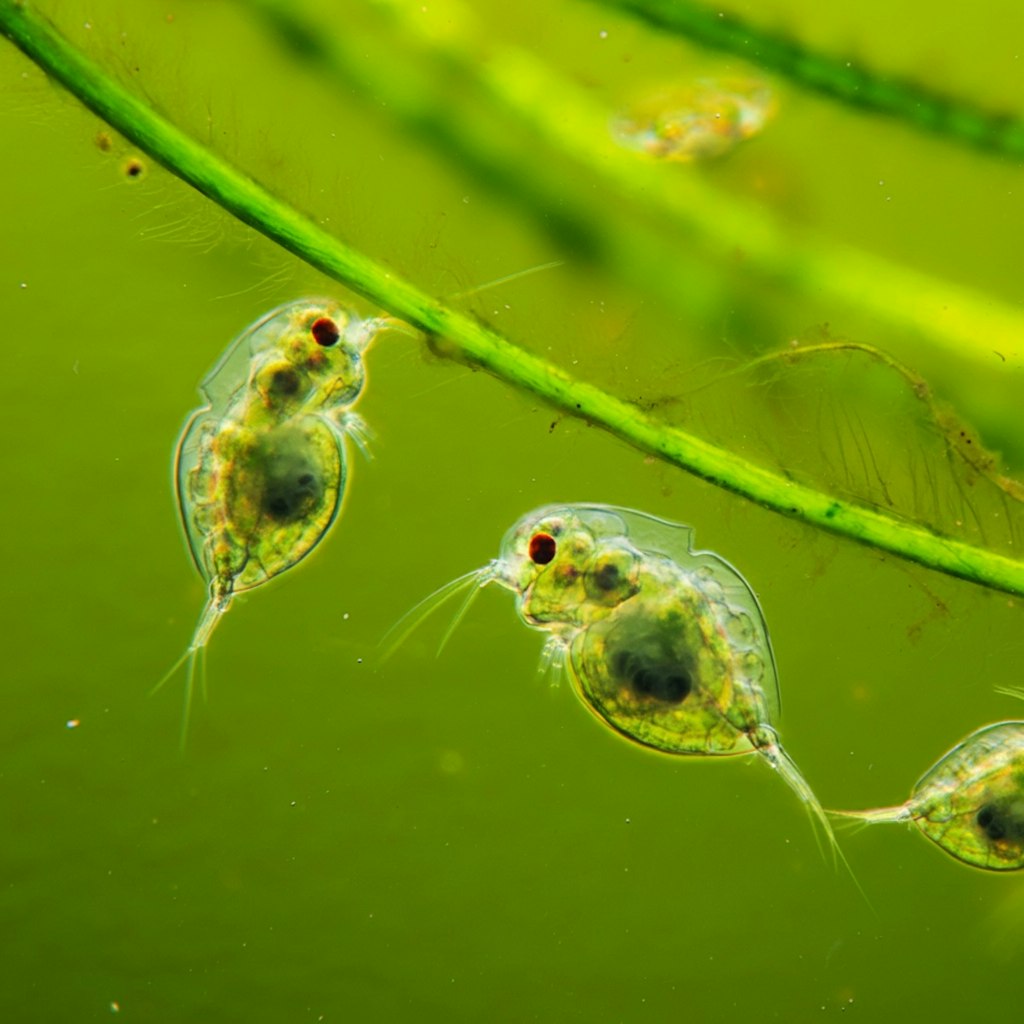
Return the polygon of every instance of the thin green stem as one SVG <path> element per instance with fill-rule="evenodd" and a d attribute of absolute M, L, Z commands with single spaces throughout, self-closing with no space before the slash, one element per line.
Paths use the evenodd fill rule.
<path fill-rule="evenodd" d="M 942 572 L 1024 597 L 1024 563 L 967 544 L 941 537 L 926 529 L 831 496 L 779 476 L 649 416 L 514 345 L 485 326 L 446 307 L 330 235 L 267 190 L 192 139 L 106 75 L 35 12 L 17 0 L 0 0 L 0 31 L 36 63 L 129 140 L 223 208 L 314 267 L 436 338 L 441 353 L 483 368 L 509 384 L 603 428 L 643 452 L 651 453 L 701 478 L 777 512 Z"/>
<path fill-rule="evenodd" d="M 672 31 L 697 43 L 738 55 L 753 63 L 784 76 L 804 88 L 873 113 L 886 115 L 954 142 L 1017 161 L 1024 155 L 1024 120 L 1016 116 L 985 110 L 967 101 L 899 77 L 883 75 L 852 60 L 817 52 L 788 36 L 756 27 L 739 18 L 686 0 L 598 0 L 605 5 L 630 11 L 654 26 Z"/>

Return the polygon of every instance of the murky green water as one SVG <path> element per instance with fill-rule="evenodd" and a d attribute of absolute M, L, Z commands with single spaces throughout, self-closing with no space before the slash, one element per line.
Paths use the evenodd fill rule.
<path fill-rule="evenodd" d="M 1021 1001 L 1024 881 L 967 870 L 897 825 L 839 837 L 867 899 L 820 854 L 801 806 L 762 763 L 675 760 L 640 751 L 600 727 L 565 686 L 552 690 L 535 670 L 542 639 L 518 623 L 509 594 L 487 590 L 438 659 L 442 619 L 429 621 L 382 667 L 377 643 L 391 624 L 435 586 L 492 558 L 505 528 L 529 508 L 555 500 L 613 502 L 693 525 L 698 545 L 727 556 L 757 589 L 774 639 L 783 697 L 783 740 L 826 807 L 863 807 L 902 802 L 921 773 L 968 731 L 1024 710 L 992 687 L 1020 684 L 1020 603 L 815 532 L 706 485 L 393 333 L 371 350 L 363 414 L 377 436 L 371 463 L 356 457 L 342 521 L 309 563 L 235 605 L 209 648 L 209 700 L 194 707 L 186 751 L 179 754 L 180 679 L 149 699 L 146 694 L 186 645 L 204 593 L 181 540 L 170 484 L 170 453 L 199 381 L 234 335 L 280 301 L 344 291 L 222 214 L 155 165 L 133 181 L 123 171 L 134 150 L 116 136 L 97 146 L 101 126 L 5 43 L 0 49 L 4 337 L 4 713 L 0 718 L 0 1017 L 14 1021 L 644 1021 L 995 1016 Z M 562 365 L 766 463 L 835 490 L 928 515 L 943 528 L 1019 553 L 1016 505 L 944 446 L 945 435 L 900 384 L 855 361 L 764 378 L 716 375 L 751 353 L 822 329 L 893 352 L 977 423 L 1021 387 L 1021 348 L 972 364 L 866 316 L 719 273 L 716 299 L 689 321 L 561 249 L 525 217 L 360 101 L 305 74 L 237 4 L 41 4 L 69 35 L 178 122 L 365 251 L 433 293 L 446 296 L 554 258 L 565 265 L 482 292 L 461 304 Z M 1019 303 L 1020 168 L 825 103 L 779 84 L 779 113 L 760 139 L 700 175 L 835 239 Z M 732 9 L 825 46 L 1005 108 L 1019 100 L 1024 20 L 1014 4 L 990 2 L 974 14 L 866 2 L 841 13 L 782 0 Z M 604 102 L 681 68 L 715 63 L 592 4 L 479 5 L 493 40 L 528 45 Z M 986 443 L 1021 458 L 1023 430 L 1005 410 L 989 421 Z M 352 32 L 363 15 L 322 4 L 325 32 Z M 677 400 L 696 381 L 711 389 Z"/>

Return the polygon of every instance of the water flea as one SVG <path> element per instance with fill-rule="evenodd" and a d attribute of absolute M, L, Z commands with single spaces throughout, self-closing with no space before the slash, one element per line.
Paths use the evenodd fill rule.
<path fill-rule="evenodd" d="M 361 319 L 349 310 L 329 300 L 305 299 L 277 308 L 241 333 L 229 346 L 199 387 L 206 402 L 189 415 L 180 435 L 174 460 L 179 513 L 193 561 L 208 587 L 208 598 L 187 649 L 156 688 L 186 665 L 186 720 L 199 659 L 235 594 L 257 588 L 292 568 L 318 547 L 336 520 L 347 480 L 346 437 L 365 445 L 366 428 L 352 409 L 366 384 L 362 353 L 386 321 Z"/>
<path fill-rule="evenodd" d="M 979 728 L 942 757 L 916 784 L 909 800 L 900 806 L 860 811 L 835 811 L 830 813 L 871 823 L 912 822 L 922 834 L 951 857 L 973 867 L 1002 872 L 1024 869 L 1024 722 L 1010 721 Z"/>
<path fill-rule="evenodd" d="M 760 133 L 774 114 L 776 103 L 771 89 L 765 81 L 755 78 L 734 77 L 719 79 L 701 78 L 690 84 L 665 88 L 652 93 L 613 120 L 611 130 L 614 139 L 623 147 L 662 160 L 674 162 L 689 162 L 722 156 L 735 148 L 739 143 Z"/>
<path fill-rule="evenodd" d="M 479 589 L 493 582 L 513 591 L 520 620 L 547 635 L 542 666 L 566 672 L 579 699 L 604 725 L 631 742 L 669 755 L 711 757 L 756 754 L 773 767 L 796 793 L 835 850 L 834 839 L 824 811 L 800 771 L 779 742 L 776 730 L 779 702 L 775 663 L 762 611 L 751 587 L 734 567 L 714 553 L 692 550 L 690 529 L 628 509 L 604 505 L 568 504 L 541 507 L 522 517 L 504 536 L 497 559 L 441 588 L 410 613 L 390 651 L 436 604 L 465 589 L 470 592 L 445 636 L 446 641 Z"/>

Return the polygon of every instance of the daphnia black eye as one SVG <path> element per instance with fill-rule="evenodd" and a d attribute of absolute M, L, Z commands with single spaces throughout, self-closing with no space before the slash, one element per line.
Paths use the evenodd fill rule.
<path fill-rule="evenodd" d="M 547 565 L 554 559 L 557 547 L 554 537 L 547 533 L 537 533 L 530 538 L 528 552 L 531 561 L 539 565 Z"/>
<path fill-rule="evenodd" d="M 340 330 L 335 321 L 328 317 L 319 317 L 310 327 L 310 331 L 317 344 L 322 347 L 332 347 L 337 343 L 340 337 Z"/>

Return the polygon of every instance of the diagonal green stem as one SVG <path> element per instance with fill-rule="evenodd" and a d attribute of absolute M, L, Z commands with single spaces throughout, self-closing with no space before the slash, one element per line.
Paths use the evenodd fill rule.
<path fill-rule="evenodd" d="M 816 52 L 786 35 L 754 27 L 738 17 L 686 0 L 598 0 L 605 5 L 626 10 L 657 27 L 677 33 L 704 46 L 724 50 L 784 76 L 803 87 L 860 108 L 895 118 L 952 141 L 1018 161 L 1024 154 L 1024 119 L 986 110 L 967 101 L 894 76 L 885 76 L 846 59 Z"/>
<path fill-rule="evenodd" d="M 1024 597 L 1024 563 L 960 542 L 943 538 L 926 529 L 834 497 L 786 479 L 686 433 L 670 427 L 508 342 L 490 329 L 446 307 L 330 235 L 281 200 L 175 127 L 114 81 L 58 33 L 47 21 L 18 0 L 0 0 L 0 31 L 87 106 L 144 151 L 223 208 L 310 264 L 398 317 L 443 340 L 440 347 L 446 355 L 483 368 L 508 383 L 609 431 L 639 450 L 659 457 L 705 480 L 780 513 L 945 573 Z"/>

